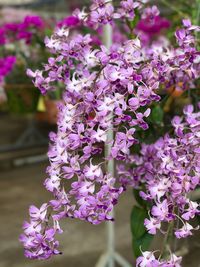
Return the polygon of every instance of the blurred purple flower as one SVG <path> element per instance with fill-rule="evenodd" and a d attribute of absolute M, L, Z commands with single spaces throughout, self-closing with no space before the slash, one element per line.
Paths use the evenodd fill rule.
<path fill-rule="evenodd" d="M 151 36 L 156 35 L 154 34 L 158 34 L 164 29 L 168 29 L 170 26 L 170 21 L 165 18 L 159 17 L 161 16 L 157 16 L 152 20 L 151 21 L 147 18 L 145 19 L 141 19 L 138 23 L 136 27 L 136 29 L 141 31 Z"/>
<path fill-rule="evenodd" d="M 63 19 L 59 22 L 58 22 L 57 26 L 60 27 L 66 26 L 67 27 L 77 26 L 79 24 L 80 20 L 79 21 L 78 17 L 73 16 L 69 16 Z"/>

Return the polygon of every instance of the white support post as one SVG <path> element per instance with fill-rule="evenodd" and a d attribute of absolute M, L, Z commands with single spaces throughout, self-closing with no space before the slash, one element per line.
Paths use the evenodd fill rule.
<path fill-rule="evenodd" d="M 107 263 L 108 267 L 114 267 L 115 263 L 114 262 L 115 240 L 114 225 L 112 222 L 107 222 L 107 232 L 108 242 L 107 246 L 108 254 L 108 261 Z M 109 49 L 111 47 L 112 43 L 112 29 L 111 25 L 107 24 L 104 28 L 104 42 L 105 46 Z M 111 149 L 112 146 L 110 142 L 113 140 L 114 136 L 114 133 L 112 128 L 108 131 L 107 135 L 107 139 L 109 142 L 106 146 L 105 144 L 105 158 L 106 158 L 110 155 Z M 114 169 L 114 159 L 108 160 L 107 171 L 109 173 L 113 178 L 115 174 Z M 111 215 L 114 219 L 114 209 L 111 213 Z M 112 116 L 112 115 L 113 114 L 109 115 Z"/>
<path fill-rule="evenodd" d="M 131 267 L 131 264 L 126 261 L 120 254 L 115 251 L 115 238 L 114 223 L 112 222 L 107 222 L 107 250 L 100 258 L 95 267 L 115 267 L 115 262 L 117 262 L 120 266 L 125 267 Z M 111 47 L 112 43 L 112 29 L 111 25 L 107 24 L 104 28 L 104 42 L 105 46 L 109 49 Z M 115 174 L 114 171 L 114 161 L 113 159 L 108 161 L 107 170 L 108 174 L 109 173 L 113 178 Z M 110 155 L 112 144 L 111 146 L 110 142 L 105 146 L 105 157 L 107 157 Z M 108 131 L 107 136 L 107 141 L 112 141 L 114 137 L 114 133 L 112 128 Z M 112 211 L 111 215 L 114 219 L 114 211 Z"/>

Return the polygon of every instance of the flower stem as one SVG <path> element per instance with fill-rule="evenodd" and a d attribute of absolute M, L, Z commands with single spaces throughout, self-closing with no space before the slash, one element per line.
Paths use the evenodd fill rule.
<path fill-rule="evenodd" d="M 160 257 L 158 258 L 162 258 L 162 257 L 165 252 L 168 242 L 169 244 L 170 235 L 171 237 L 171 232 L 173 228 L 174 223 L 172 221 L 168 226 L 167 232 L 166 233 L 162 244 L 162 248 L 161 250 Z"/>

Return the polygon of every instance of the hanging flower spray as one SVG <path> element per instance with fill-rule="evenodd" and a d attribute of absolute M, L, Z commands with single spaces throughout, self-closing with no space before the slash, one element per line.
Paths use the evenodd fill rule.
<path fill-rule="evenodd" d="M 50 38 L 46 38 L 45 44 L 52 54 L 43 70 L 28 70 L 27 73 L 43 94 L 55 89 L 58 82 L 64 85 L 63 102 L 58 106 L 59 111 L 57 133 L 50 133 L 50 145 L 48 155 L 50 164 L 47 169 L 47 177 L 44 183 L 46 189 L 52 193 L 53 199 L 39 207 L 31 206 L 29 210 L 30 220 L 23 224 L 24 233 L 19 237 L 25 248 L 25 256 L 34 259 L 46 259 L 56 254 L 60 254 L 56 234 L 62 233 L 59 223 L 60 219 L 67 218 L 75 218 L 97 224 L 107 220 L 113 220 L 110 213 L 127 187 L 141 188 L 140 195 L 144 200 L 153 204 L 144 223 L 149 233 L 154 235 L 162 227 L 162 223 L 180 220 L 182 224 L 180 228 L 174 229 L 176 238 L 186 237 L 192 234 L 193 228 L 188 221 L 199 213 L 197 203 L 190 200 L 188 196 L 189 192 L 194 190 L 199 184 L 199 162 L 200 112 L 194 112 L 192 105 L 184 109 L 184 117 L 175 117 L 172 122 L 175 129 L 175 135 L 171 137 L 167 135 L 150 145 L 141 144 L 137 137 L 138 129 L 146 131 L 149 127 L 147 120 L 151 112 L 151 104 L 160 101 L 159 88 L 163 87 L 166 92 L 173 85 L 182 83 L 181 91 L 190 90 L 193 86 L 194 82 L 200 75 L 200 56 L 195 47 L 194 31 L 198 31 L 199 27 L 191 25 L 190 20 L 183 20 L 183 28 L 178 30 L 175 35 L 178 45 L 174 47 L 160 41 L 154 41 L 149 45 L 141 45 L 142 34 L 136 25 L 140 16 L 145 20 L 153 21 L 159 17 L 159 11 L 156 6 L 146 7 L 146 1 L 120 1 L 120 6 L 115 8 L 109 1 L 101 0 L 93 0 L 89 10 L 75 10 L 72 17 L 61 24 Z M 89 34 L 84 35 L 75 33 L 76 25 L 88 28 L 93 32 L 101 32 L 101 28 L 107 24 L 111 24 L 115 31 L 113 38 L 113 44 L 109 50 L 103 45 L 98 46 L 93 41 L 93 36 Z M 153 252 L 143 252 L 137 261 L 137 266 L 180 266 L 181 258 L 171 254 L 170 259 L 162 259 L 162 254 L 157 260 Z M 111 158 L 121 162 L 117 168 L 118 172 L 114 178 L 103 169 Z M 102 146 L 112 144 L 111 153 L 106 159 L 103 155 Z M 139 143 L 142 147 L 140 153 L 136 155 L 131 152 L 133 147 Z M 107 133 L 111 127 L 114 131 L 114 140 L 108 140 Z M 127 34 L 118 34 L 123 28 Z"/>

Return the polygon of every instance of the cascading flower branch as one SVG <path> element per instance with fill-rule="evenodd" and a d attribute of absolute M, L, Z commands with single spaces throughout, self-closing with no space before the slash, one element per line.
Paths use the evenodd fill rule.
<path fill-rule="evenodd" d="M 106 220 L 112 220 L 110 212 L 128 183 L 123 179 L 123 183 L 118 183 L 116 177 L 112 177 L 103 167 L 107 165 L 108 161 L 113 158 L 129 164 L 130 148 L 139 141 L 135 139 L 135 133 L 138 128 L 147 129 L 149 125 L 144 121 L 150 114 L 149 104 L 160 99 L 157 90 L 161 84 L 165 84 L 170 78 L 171 73 L 180 65 L 178 61 L 174 62 L 174 53 L 165 52 L 165 58 L 143 49 L 138 38 L 134 39 L 128 39 L 117 45 L 113 45 L 109 50 L 103 45 L 99 47 L 93 46 L 91 35 L 74 34 L 73 28 L 58 28 L 53 35 L 45 40 L 46 46 L 51 51 L 52 56 L 44 66 L 44 70 L 27 71 L 28 75 L 33 78 L 35 86 L 39 88 L 43 94 L 56 88 L 56 82 L 62 83 L 66 88 L 63 95 L 63 103 L 59 104 L 58 128 L 56 133 L 50 133 L 50 146 L 48 154 L 50 164 L 47 170 L 47 178 L 44 183 L 46 189 L 52 193 L 54 198 L 40 207 L 31 206 L 29 210 L 30 220 L 23 224 L 24 233 L 19 237 L 25 248 L 25 254 L 28 258 L 37 259 L 46 259 L 55 254 L 59 254 L 58 243 L 55 239 L 55 235 L 62 232 L 59 224 L 59 220 L 67 217 L 85 220 L 93 224 L 98 224 Z M 114 27 L 118 27 L 118 21 L 124 23 L 134 18 L 136 10 L 141 13 L 144 11 L 144 1 L 120 1 L 120 7 L 115 10 L 109 1 L 102 0 L 94 0 L 90 8 L 89 12 L 77 10 L 72 15 L 78 18 L 79 24 L 97 29 L 108 23 Z M 192 58 L 183 59 L 191 63 L 181 72 L 192 70 L 196 77 L 199 71 L 194 62 L 197 58 L 196 51 L 191 49 Z M 103 145 L 112 145 L 111 153 L 106 159 L 103 155 Z M 114 140 L 109 140 L 107 134 L 111 128 L 114 132 Z M 192 40 L 186 46 L 193 45 Z M 184 48 L 179 47 L 181 52 Z"/>

